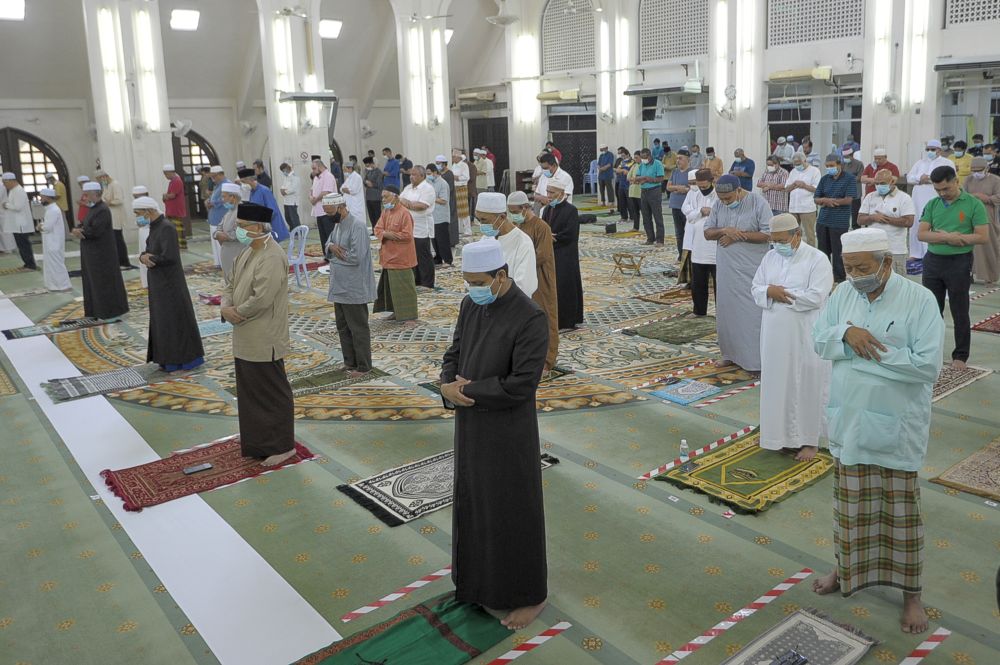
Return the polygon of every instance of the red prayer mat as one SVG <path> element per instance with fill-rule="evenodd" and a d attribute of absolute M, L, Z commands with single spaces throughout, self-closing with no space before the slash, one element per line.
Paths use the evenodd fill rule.
<path fill-rule="evenodd" d="M 304 268 L 308 271 L 314 271 L 325 265 L 322 261 L 318 261 L 316 262 L 307 262 Z M 294 266 L 289 265 L 289 274 L 294 274 Z"/>
<path fill-rule="evenodd" d="M 977 323 L 970 328 L 973 330 L 1000 334 L 1000 313 L 997 313 L 984 320 Z"/>
<path fill-rule="evenodd" d="M 264 467 L 256 458 L 246 458 L 241 455 L 238 434 L 224 439 L 173 454 L 166 458 L 134 467 L 118 470 L 106 469 L 100 473 L 109 488 L 124 501 L 124 508 L 128 511 L 136 511 L 189 495 L 213 490 L 312 459 L 316 455 L 299 442 L 295 443 L 296 453 L 283 464 L 272 467 Z M 185 468 L 208 462 L 214 465 L 212 469 L 189 475 L 182 473 Z"/>

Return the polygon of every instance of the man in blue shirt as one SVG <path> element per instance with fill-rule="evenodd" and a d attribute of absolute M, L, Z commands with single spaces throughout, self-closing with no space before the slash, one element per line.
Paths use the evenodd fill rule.
<path fill-rule="evenodd" d="M 271 190 L 258 182 L 256 172 L 252 169 L 241 169 L 238 173 L 239 180 L 251 188 L 249 202 L 268 207 L 272 210 L 271 229 L 271 235 L 279 242 L 286 240 L 290 235 L 285 221 L 278 204 Z"/>
<path fill-rule="evenodd" d="M 747 191 L 754 191 L 752 179 L 755 171 L 755 162 L 745 156 L 745 151 L 741 148 L 737 148 L 734 152 L 734 160 L 730 168 L 729 173 L 739 178 L 741 188 Z"/>
<path fill-rule="evenodd" d="M 818 208 L 818 216 L 816 226 L 818 248 L 831 259 L 836 284 L 845 280 L 845 272 L 841 251 L 841 237 L 850 230 L 853 200 L 857 195 L 857 182 L 853 175 L 844 172 L 841 157 L 834 152 L 826 157 L 825 171 L 814 193 L 814 200 Z"/>
<path fill-rule="evenodd" d="M 682 251 L 686 224 L 686 215 L 681 210 L 690 187 L 688 174 L 690 153 L 685 149 L 680 149 L 677 154 L 676 166 L 672 172 L 666 187 L 669 194 L 668 203 L 673 219 L 677 244 L 678 260 L 680 260 Z"/>
<path fill-rule="evenodd" d="M 599 158 L 597 162 L 598 172 L 599 199 L 604 205 L 613 206 L 615 202 L 614 181 L 614 173 L 613 169 L 614 161 L 614 157 L 610 152 L 607 145 L 600 146 Z"/>
<path fill-rule="evenodd" d="M 646 245 L 664 246 L 664 234 L 665 234 L 662 211 L 662 194 L 661 185 L 664 175 L 663 164 L 658 160 L 653 159 L 651 151 L 644 148 L 641 153 L 641 163 L 638 168 L 635 180 L 641 187 L 640 207 L 645 231 L 647 236 Z"/>
<path fill-rule="evenodd" d="M 662 147 L 660 139 L 656 138 L 653 141 L 653 146 L 651 152 L 651 156 L 653 160 L 658 161 L 662 161 L 663 157 L 665 153 L 664 148 Z"/>
<path fill-rule="evenodd" d="M 385 165 L 382 169 L 385 175 L 383 181 L 383 186 L 392 185 L 401 189 L 400 166 L 400 162 L 394 158 L 391 148 L 385 147 L 382 152 L 386 160 Z"/>
<path fill-rule="evenodd" d="M 222 184 L 230 182 L 226 177 L 222 166 L 215 165 L 210 168 L 209 175 L 215 185 L 207 203 L 208 211 L 208 222 L 210 226 L 210 235 L 214 261 L 216 266 L 221 266 L 220 244 L 215 238 L 215 234 L 221 222 L 227 211 L 222 200 Z"/>

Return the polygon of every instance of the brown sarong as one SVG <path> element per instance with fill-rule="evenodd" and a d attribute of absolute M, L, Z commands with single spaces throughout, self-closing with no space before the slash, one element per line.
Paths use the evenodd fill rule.
<path fill-rule="evenodd" d="M 266 362 L 254 362 L 235 358 L 235 374 L 237 394 L 241 452 L 244 457 L 266 457 L 287 452 L 294 448 L 294 401 L 291 387 L 287 378 L 283 359 Z"/>
<path fill-rule="evenodd" d="M 387 311 L 392 311 L 398 321 L 413 320 L 418 319 L 418 306 L 413 269 L 382 269 L 377 288 L 377 295 L 373 309 L 375 313 Z"/>

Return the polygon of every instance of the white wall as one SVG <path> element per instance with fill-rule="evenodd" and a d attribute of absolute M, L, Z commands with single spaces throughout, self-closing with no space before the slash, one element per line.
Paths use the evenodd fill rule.
<path fill-rule="evenodd" d="M 374 105 L 368 118 L 369 127 L 376 131 L 375 135 L 367 139 L 360 140 L 359 155 L 364 154 L 369 149 L 373 149 L 380 159 L 382 148 L 389 147 L 396 153 L 402 152 L 402 120 L 401 111 L 398 100 L 377 100 Z M 418 155 L 407 155 L 416 163 L 420 160 L 424 160 L 428 156 Z M 433 159 L 433 154 L 429 157 Z"/>
<path fill-rule="evenodd" d="M 69 171 L 69 177 L 74 186 L 76 176 L 83 174 L 93 176 L 97 154 L 96 142 L 90 132 L 90 117 L 85 100 L 23 100 L 5 99 L 0 101 L 0 128 L 10 127 L 33 134 L 51 145 L 64 160 Z"/>
<path fill-rule="evenodd" d="M 233 170 L 235 161 L 241 158 L 237 153 L 237 138 L 239 134 L 234 103 L 232 100 L 199 100 L 169 99 L 169 112 L 171 120 L 191 120 L 193 130 L 206 139 L 216 151 L 221 165 L 228 170 Z"/>

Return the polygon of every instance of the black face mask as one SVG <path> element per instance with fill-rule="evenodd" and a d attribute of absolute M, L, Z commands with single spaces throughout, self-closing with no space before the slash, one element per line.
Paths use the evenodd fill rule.
<path fill-rule="evenodd" d="M 339 211 L 333 215 L 332 217 L 332 221 L 335 225 L 341 221 L 341 214 Z"/>
<path fill-rule="evenodd" d="M 715 187 L 711 186 L 707 188 L 699 188 L 699 189 L 702 194 L 707 196 L 707 195 L 711 194 L 714 188 Z"/>

